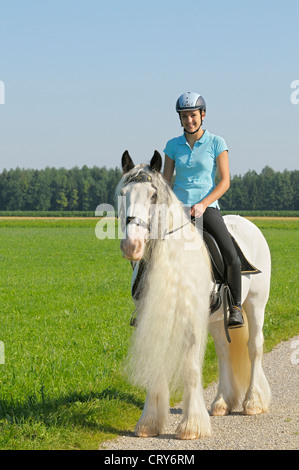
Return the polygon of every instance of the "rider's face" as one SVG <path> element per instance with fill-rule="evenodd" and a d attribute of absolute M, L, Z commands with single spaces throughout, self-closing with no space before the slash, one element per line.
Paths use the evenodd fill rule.
<path fill-rule="evenodd" d="M 187 132 L 191 133 L 195 131 L 201 126 L 202 120 L 201 115 L 199 110 L 195 110 L 191 111 L 184 111 L 180 113 L 181 121 L 182 125 Z M 203 118 L 205 114 L 204 111 L 202 111 L 202 116 Z"/>

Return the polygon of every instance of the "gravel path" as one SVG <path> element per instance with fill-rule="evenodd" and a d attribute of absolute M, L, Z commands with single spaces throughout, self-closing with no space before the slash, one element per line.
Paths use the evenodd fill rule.
<path fill-rule="evenodd" d="M 163 435 L 153 438 L 137 438 L 131 433 L 120 437 L 113 441 L 107 442 L 99 449 L 112 450 L 165 450 L 169 451 L 182 450 L 188 451 L 203 450 L 298 450 L 299 446 L 299 335 L 287 341 L 281 343 L 270 352 L 264 356 L 264 369 L 272 391 L 272 402 L 270 412 L 266 414 L 254 416 L 243 416 L 240 409 L 224 417 L 211 417 L 212 431 L 212 437 L 197 440 L 181 441 L 174 438 L 175 429 L 181 418 L 181 410 L 180 405 L 170 410 L 169 421 Z M 205 391 L 205 401 L 209 410 L 216 392 L 217 384 L 213 383 Z"/>

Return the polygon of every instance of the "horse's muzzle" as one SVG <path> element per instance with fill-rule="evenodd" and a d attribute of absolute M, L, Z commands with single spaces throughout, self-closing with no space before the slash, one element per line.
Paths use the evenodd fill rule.
<path fill-rule="evenodd" d="M 120 246 L 121 250 L 123 253 L 123 257 L 132 261 L 138 261 L 143 257 L 144 243 L 139 239 L 132 240 L 130 239 L 125 238 L 121 240 Z"/>

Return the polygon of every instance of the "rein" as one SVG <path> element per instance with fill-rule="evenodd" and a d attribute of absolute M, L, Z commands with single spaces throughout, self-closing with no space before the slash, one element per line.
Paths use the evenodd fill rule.
<path fill-rule="evenodd" d="M 184 227 L 190 223 L 192 222 L 190 221 L 187 222 L 181 226 L 168 232 L 169 233 L 165 233 L 165 236 L 169 235 L 175 232 L 180 230 Z"/>
<path fill-rule="evenodd" d="M 138 217 L 132 216 L 128 216 L 126 219 L 126 226 L 132 222 L 138 226 L 140 226 L 146 228 L 150 233 L 150 224 L 147 224 L 145 221 Z M 183 225 L 164 234 L 164 237 L 174 233 L 180 230 L 191 222 L 192 221 L 189 221 L 184 224 Z"/>

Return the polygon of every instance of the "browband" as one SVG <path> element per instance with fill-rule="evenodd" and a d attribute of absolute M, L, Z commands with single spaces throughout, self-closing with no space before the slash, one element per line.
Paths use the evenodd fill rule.
<path fill-rule="evenodd" d="M 127 184 L 133 182 L 152 182 L 152 177 L 147 173 L 143 171 L 140 171 L 137 175 L 133 175 L 126 180 L 125 179 L 125 184 Z"/>

